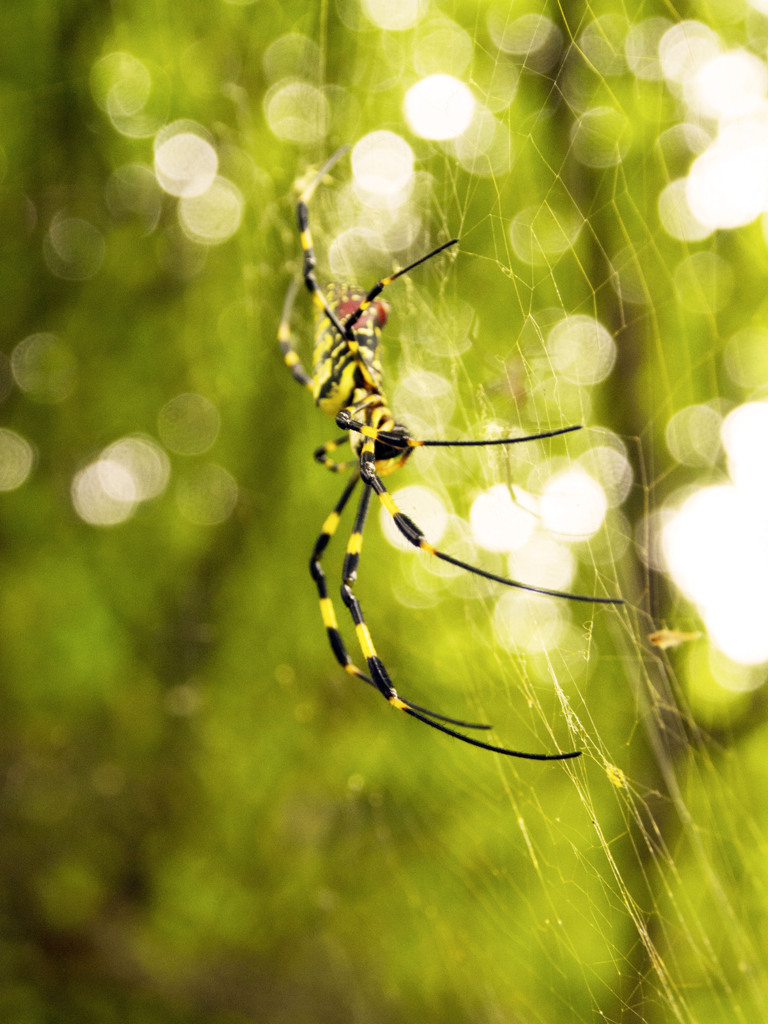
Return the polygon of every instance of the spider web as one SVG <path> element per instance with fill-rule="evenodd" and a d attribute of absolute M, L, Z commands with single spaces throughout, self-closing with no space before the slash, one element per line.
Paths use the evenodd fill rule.
<path fill-rule="evenodd" d="M 186 8 L 126 2 L 98 23 L 39 3 L 16 20 L 6 108 L 27 118 L 0 153 L 11 259 L 0 264 L 11 342 L 0 376 L 10 428 L 0 431 L 4 521 L 3 784 L 3 1011 L 14 1020 L 283 1021 L 695 1024 L 767 1020 L 764 594 L 765 420 L 764 233 L 765 12 L 716 0 L 691 19 L 669 4 L 538 5 L 417 0 L 261 0 Z M 421 438 L 496 438 L 583 425 L 573 433 L 507 448 L 420 450 L 386 484 L 432 543 L 465 561 L 533 585 L 625 600 L 620 608 L 555 600 L 504 587 L 402 547 L 388 517 L 370 516 L 356 586 L 375 644 L 401 695 L 451 717 L 493 724 L 492 741 L 530 752 L 583 751 L 571 762 L 540 764 L 474 750 L 408 719 L 340 669 L 328 648 L 305 560 L 343 485 L 311 462 L 311 450 L 338 433 L 282 367 L 275 336 L 289 280 L 301 272 L 295 199 L 340 144 L 352 147 L 315 191 L 310 208 L 320 284 L 343 279 L 365 287 L 457 235 L 460 244 L 391 284 L 382 358 L 392 411 Z M 335 595 L 354 511 L 349 508 L 323 562 L 346 644 L 357 661 L 354 631 Z M 302 290 L 291 320 L 297 348 L 311 369 L 311 308 Z M 410 91 L 436 74 L 454 77 L 450 104 Z M 464 131 L 445 130 L 468 109 Z"/>
<path fill-rule="evenodd" d="M 554 539 L 578 559 L 575 590 L 625 596 L 624 610 L 593 610 L 500 589 L 404 552 L 395 562 L 369 539 L 359 585 L 373 630 L 387 654 L 398 645 L 393 675 L 407 696 L 452 713 L 467 706 L 524 749 L 583 749 L 586 755 L 565 772 L 503 761 L 490 768 L 462 749 L 436 749 L 430 736 L 409 736 L 408 774 L 381 780 L 375 766 L 383 741 L 350 785 L 374 806 L 387 868 L 386 889 L 399 891 L 416 939 L 395 927 L 387 934 L 407 951 L 387 966 L 400 992 L 409 985 L 461 1005 L 468 1019 L 517 1020 L 706 1021 L 761 1018 L 767 1013 L 759 873 L 766 846 L 752 796 L 760 784 L 745 768 L 758 749 L 765 720 L 731 682 L 749 672 L 721 653 L 698 614 L 663 572 L 661 529 L 682 495 L 711 482 L 723 469 L 718 443 L 699 458 L 684 455 L 704 443 L 701 430 L 689 426 L 677 447 L 669 423 L 688 408 L 714 409 L 720 417 L 750 395 L 722 377 L 722 341 L 749 324 L 753 303 L 738 311 L 723 279 L 753 253 L 746 227 L 723 240 L 660 226 L 660 197 L 705 145 L 673 137 L 714 127 L 661 67 L 659 42 L 682 18 L 645 6 L 553 11 L 536 25 L 497 3 L 468 25 L 457 8 L 425 20 L 407 36 L 379 36 L 383 65 L 395 49 L 413 77 L 424 72 L 431 34 L 473 47 L 465 75 L 481 105 L 475 129 L 454 143 L 421 143 L 400 126 L 418 154 L 416 193 L 407 209 L 421 236 L 394 265 L 457 233 L 459 255 L 431 265 L 393 288 L 385 361 L 393 407 L 420 437 L 503 436 L 511 424 L 523 433 L 585 423 L 582 433 L 505 452 L 417 454 L 408 466 L 416 487 L 390 481 L 397 501 L 445 549 L 494 571 L 504 571 L 505 560 L 466 526 L 478 495 L 511 495 L 515 506 L 540 519 L 547 482 L 572 466 L 588 471 L 614 497 L 600 529 L 575 542 L 566 524 Z M 332 275 L 373 282 L 391 263 L 365 251 L 366 233 L 343 235 L 357 214 L 341 168 L 333 185 L 344 198 L 322 200 L 336 217 L 329 257 Z M 579 349 L 579 321 L 594 348 L 605 330 L 616 348 L 612 371 L 591 384 Z M 533 584 L 547 584 L 550 551 L 541 536 L 529 559 L 512 553 L 506 571 Z M 713 22 L 705 28 L 721 48 L 754 47 L 755 27 Z M 381 607 L 382 590 L 391 587 L 407 613 Z M 414 874 L 413 850 L 436 865 L 433 872 Z M 498 99 L 510 82 L 510 65 L 519 71 L 512 103 Z M 706 26 L 687 22 L 682 48 Z M 704 61 L 690 43 L 687 61 Z M 398 546 L 383 514 L 381 527 Z"/>

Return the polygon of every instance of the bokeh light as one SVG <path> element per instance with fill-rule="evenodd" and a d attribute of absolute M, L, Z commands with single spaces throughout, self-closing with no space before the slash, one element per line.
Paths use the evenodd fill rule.
<path fill-rule="evenodd" d="M 422 79 L 409 89 L 405 96 L 404 107 L 405 117 L 414 133 L 426 139 L 441 140 L 453 139 L 462 134 L 471 124 L 475 108 L 475 100 L 468 86 L 458 79 L 446 74 L 435 74 Z"/>
<path fill-rule="evenodd" d="M 138 502 L 134 479 L 128 469 L 119 463 L 106 459 L 101 459 L 90 464 L 76 474 L 72 482 L 71 495 L 75 511 L 87 524 L 95 526 L 113 526 L 126 521 L 133 515 Z"/>
<path fill-rule="evenodd" d="M 756 326 L 742 328 L 729 338 L 724 350 L 723 358 L 726 371 L 735 383 L 748 390 L 765 387 L 768 382 L 768 328 Z"/>
<path fill-rule="evenodd" d="M 189 469 L 179 480 L 176 489 L 176 500 L 181 514 L 193 524 L 201 526 L 215 526 L 227 520 L 233 512 L 238 500 L 239 490 L 236 480 L 226 469 L 216 464 L 209 463 Z"/>
<path fill-rule="evenodd" d="M 699 21 L 690 20 L 668 27 L 659 44 L 661 64 L 668 86 L 686 103 L 686 120 L 708 134 L 705 145 L 692 147 L 695 157 L 685 177 L 669 184 L 659 198 L 659 212 L 663 226 L 672 237 L 687 241 L 701 240 L 716 229 L 731 229 L 749 224 L 768 209 L 768 67 L 761 57 L 742 48 L 727 50 L 717 33 Z"/>
<path fill-rule="evenodd" d="M 4 428 L 0 428 L 0 491 L 6 492 L 14 490 L 22 485 L 28 478 L 34 466 L 35 460 L 35 450 L 27 440 L 14 431 Z"/>
<path fill-rule="evenodd" d="M 158 224 L 162 207 L 162 191 L 155 175 L 149 166 L 137 162 L 119 166 L 110 176 L 105 187 L 105 199 L 111 215 L 116 220 L 122 220 L 134 216 L 141 220 L 147 233 L 151 232 Z"/>
<path fill-rule="evenodd" d="M 725 128 L 716 142 L 694 161 L 689 171 L 687 183 L 687 197 L 690 208 L 696 218 L 712 230 L 718 228 L 733 228 L 747 224 L 768 208 L 768 121 L 759 120 L 746 123 L 738 122 Z"/>
<path fill-rule="evenodd" d="M 468 32 L 454 21 L 443 16 L 430 27 L 425 27 L 424 32 L 416 39 L 413 56 L 414 67 L 423 77 L 437 73 L 448 73 L 458 77 L 465 74 L 473 59 L 473 41 Z"/>
<path fill-rule="evenodd" d="M 698 219 L 691 209 L 688 197 L 689 178 L 679 178 L 667 185 L 659 195 L 657 204 L 660 222 L 671 238 L 689 242 L 702 240 L 711 233 L 712 228 Z"/>
<path fill-rule="evenodd" d="M 275 136 L 285 141 L 307 145 L 321 141 L 328 133 L 331 116 L 331 109 L 327 96 L 321 89 L 301 79 L 288 78 L 281 80 L 268 90 L 264 99 L 264 112 L 268 125 Z"/>
<path fill-rule="evenodd" d="M 134 115 L 143 109 L 149 97 L 151 86 L 151 76 L 145 64 L 131 54 L 119 51 L 108 54 L 95 63 L 91 72 L 91 92 L 97 104 L 107 113 L 128 116 Z"/>
<path fill-rule="evenodd" d="M 687 97 L 689 105 L 700 110 L 706 116 L 718 119 L 728 119 L 741 118 L 758 113 L 764 104 L 768 85 L 768 69 L 759 57 L 744 50 L 733 50 L 714 57 L 698 70 L 691 84 L 692 94 Z"/>
<path fill-rule="evenodd" d="M 154 152 L 155 172 L 159 183 L 166 192 L 177 197 L 201 196 L 212 184 L 216 176 L 218 165 L 218 157 L 205 129 L 190 121 L 177 121 L 167 126 L 155 136 Z"/>
<path fill-rule="evenodd" d="M 147 501 L 161 494 L 167 485 L 170 474 L 170 462 L 165 452 L 153 439 L 145 435 L 135 435 L 122 438 L 106 447 L 102 453 L 101 458 L 116 466 L 122 467 L 131 478 L 133 495 L 137 501 Z"/>
<path fill-rule="evenodd" d="M 534 586 L 558 590 L 567 590 L 571 587 L 576 569 L 576 559 L 570 547 L 547 533 L 537 530 L 526 544 L 510 553 L 507 562 L 507 569 L 511 579 Z M 544 602 L 553 604 L 564 617 L 568 615 L 567 606 L 562 604 L 560 599 L 544 597 Z M 535 599 L 536 607 L 540 602 Z"/>
<path fill-rule="evenodd" d="M 611 335 L 603 325 L 593 318 L 585 315 L 566 316 L 552 327 L 547 337 L 546 348 L 554 371 L 571 382 L 582 385 L 594 385 L 605 379 L 610 374 L 616 359 L 616 345 Z"/>
<path fill-rule="evenodd" d="M 194 241 L 208 245 L 221 244 L 234 235 L 240 226 L 243 217 L 244 203 L 243 196 L 235 185 L 224 177 L 217 176 L 203 194 L 181 198 L 179 205 L 179 221 L 185 234 Z"/>
<path fill-rule="evenodd" d="M 659 42 L 659 54 L 664 75 L 672 87 L 683 87 L 694 79 L 700 69 L 721 53 L 721 42 L 716 32 L 708 26 L 697 20 L 684 20 L 668 28 Z"/>
<path fill-rule="evenodd" d="M 568 623 L 567 616 L 555 600 L 522 591 L 505 593 L 499 598 L 494 607 L 493 620 L 494 633 L 497 640 L 504 648 L 511 650 L 524 650 L 532 654 L 543 652 L 561 646 Z"/>
<path fill-rule="evenodd" d="M 109 119 L 112 125 L 120 134 L 133 138 L 151 137 L 159 129 L 165 118 L 169 103 L 168 97 L 169 89 L 166 77 L 156 68 L 151 72 L 146 63 L 128 52 L 117 51 L 108 54 L 96 61 L 91 70 L 90 82 L 92 97 Z"/>
<path fill-rule="evenodd" d="M 768 617 L 768 592 L 765 586 L 765 571 L 768 566 L 768 524 L 764 510 L 757 509 L 751 496 L 731 484 L 700 489 L 686 499 L 664 531 L 663 543 L 667 567 L 678 586 L 696 605 L 706 624 L 710 639 L 734 661 L 746 664 L 756 664 L 768 661 L 768 631 L 764 628 Z"/>
<path fill-rule="evenodd" d="M 158 415 L 158 432 L 161 439 L 168 449 L 175 453 L 188 456 L 201 454 L 209 449 L 217 438 L 220 426 L 220 417 L 217 409 L 210 400 L 197 393 L 183 393 L 170 400 L 163 406 Z"/>
<path fill-rule="evenodd" d="M 492 8 L 488 16 L 488 27 L 491 37 L 498 48 L 504 52 L 524 59 L 525 66 L 539 73 L 544 73 L 554 66 L 562 49 L 562 32 L 554 22 L 543 14 L 535 13 L 524 14 L 513 20 L 509 19 L 508 6 L 499 5 Z"/>
<path fill-rule="evenodd" d="M 303 34 L 292 32 L 280 36 L 266 48 L 262 62 L 267 79 L 272 82 L 293 77 L 300 77 L 309 80 L 316 79 L 322 66 L 322 57 L 320 48 L 314 40 Z"/>
<path fill-rule="evenodd" d="M 506 124 L 495 116 L 487 106 L 476 103 L 470 124 L 458 137 L 443 141 L 443 148 L 447 153 L 452 154 L 464 169 L 475 176 L 490 177 L 507 173 L 511 167 L 513 155 L 512 137 Z M 516 86 L 515 82 L 509 97 L 510 103 Z"/>
<path fill-rule="evenodd" d="M 473 535 L 479 545 L 488 551 L 501 552 L 509 552 L 523 546 L 529 540 L 537 526 L 537 521 L 534 513 L 515 502 L 509 487 L 504 484 L 497 484 L 480 494 L 473 502 L 470 510 L 469 519 Z"/>
<path fill-rule="evenodd" d="M 106 247 L 104 237 L 100 230 L 83 218 L 66 216 L 62 212 L 53 217 L 43 243 L 44 257 L 50 271 L 57 277 L 67 280 L 82 281 L 92 277 L 97 273 L 103 262 Z"/>
<path fill-rule="evenodd" d="M 17 385 L 29 398 L 41 403 L 56 403 L 65 400 L 74 390 L 77 377 L 77 362 L 70 346 L 53 334 L 44 332 L 30 335 L 17 344 L 11 353 L 10 362 L 12 374 Z"/>
<path fill-rule="evenodd" d="M 659 43 L 671 26 L 672 21 L 661 17 L 651 17 L 635 23 L 630 28 L 625 41 L 625 55 L 629 68 L 638 79 L 649 81 L 660 80 L 664 74 L 659 52 Z"/>
<path fill-rule="evenodd" d="M 607 77 L 621 75 L 626 71 L 627 63 L 624 47 L 629 27 L 627 19 L 617 14 L 606 14 L 594 19 L 587 24 L 579 39 L 580 49 L 590 64 L 599 74 Z"/>
<path fill-rule="evenodd" d="M 607 502 L 604 490 L 589 474 L 578 468 L 571 468 L 555 474 L 546 483 L 539 502 L 542 526 L 550 532 L 575 539 L 587 539 L 597 532 L 603 524 L 607 509 Z"/>
<path fill-rule="evenodd" d="M 759 509 L 768 510 L 768 437 L 768 402 L 750 402 L 736 408 L 727 415 L 722 425 L 722 441 L 726 455 L 729 474 L 734 484 L 743 494 L 751 497 Z"/>
<path fill-rule="evenodd" d="M 154 440 L 144 435 L 136 435 L 122 438 L 106 447 L 96 459 L 75 474 L 71 487 L 72 502 L 76 512 L 89 526 L 115 526 L 130 519 L 141 502 L 148 501 L 162 493 L 167 484 L 170 473 L 170 466 L 167 456 Z"/>
<path fill-rule="evenodd" d="M 428 7 L 427 0 L 361 0 L 362 9 L 370 20 L 381 29 L 389 31 L 401 31 L 411 28 L 419 22 L 426 12 Z"/>
<path fill-rule="evenodd" d="M 590 448 L 577 458 L 578 465 L 594 480 L 601 486 L 605 495 L 606 503 L 609 508 L 616 508 L 621 505 L 630 493 L 634 477 L 632 466 L 623 447 L 620 443 L 616 446 L 603 444 Z"/>
<path fill-rule="evenodd" d="M 709 466 L 715 463 L 721 451 L 721 437 L 722 417 L 716 409 L 706 404 L 697 404 L 680 409 L 669 420 L 666 430 L 666 441 L 671 454 L 680 463 L 692 466 Z"/>
<path fill-rule="evenodd" d="M 438 436 L 453 416 L 457 403 L 456 389 L 447 378 L 431 371 L 423 370 L 416 370 L 402 376 L 395 386 L 393 394 L 393 406 L 399 410 L 398 417 L 402 417 L 408 424 L 415 436 L 433 438 Z"/>
<path fill-rule="evenodd" d="M 729 300 L 735 284 L 733 271 L 729 262 L 714 252 L 702 251 L 694 253 L 680 262 L 675 269 L 674 282 L 679 300 L 691 313 L 712 314 L 724 308 Z"/>
<path fill-rule="evenodd" d="M 356 191 L 365 204 L 377 207 L 399 205 L 407 198 L 413 185 L 414 167 L 414 155 L 412 149 L 402 137 L 390 131 L 382 130 L 367 134 L 356 143 L 351 152 L 351 167 Z"/>
<path fill-rule="evenodd" d="M 721 435 L 727 458 L 730 482 L 684 492 L 681 498 L 672 497 L 661 535 L 666 568 L 685 595 L 694 602 L 706 624 L 710 638 L 725 655 L 738 664 L 753 665 L 768 662 L 768 633 L 765 629 L 768 613 L 768 590 L 764 587 L 768 565 L 768 403 L 752 402 L 734 409 L 723 421 Z"/>
<path fill-rule="evenodd" d="M 574 155 L 583 165 L 595 168 L 605 168 L 617 165 L 624 159 L 629 149 L 630 141 L 630 123 L 624 112 L 609 106 L 602 106 L 592 108 L 583 113 L 574 123 L 571 130 L 571 142 Z"/>
<path fill-rule="evenodd" d="M 572 202 L 564 200 L 560 202 L 554 199 L 544 204 L 537 204 L 524 208 L 514 218 L 510 226 L 510 237 L 515 254 L 524 262 L 533 265 L 551 265 L 557 258 L 575 245 L 585 221 Z"/>

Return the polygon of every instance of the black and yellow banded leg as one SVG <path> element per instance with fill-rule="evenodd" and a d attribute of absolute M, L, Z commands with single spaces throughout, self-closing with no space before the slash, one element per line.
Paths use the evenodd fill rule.
<path fill-rule="evenodd" d="M 304 282 L 311 295 L 313 303 L 328 319 L 338 333 L 339 337 L 344 339 L 366 385 L 374 388 L 375 382 L 366 363 L 361 354 L 352 324 L 347 325 L 343 324 L 318 284 L 315 273 L 316 260 L 309 221 L 308 204 L 317 186 L 329 169 L 346 151 L 347 147 L 343 147 L 331 157 L 299 199 L 296 212 L 301 245 L 304 257 L 302 274 Z"/>
<path fill-rule="evenodd" d="M 399 531 L 413 546 L 463 570 L 506 586 L 538 594 L 585 603 L 618 605 L 625 603 L 619 598 L 585 595 L 545 588 L 523 583 L 488 571 L 460 560 L 436 548 L 427 541 L 421 528 L 408 516 L 400 510 L 376 470 L 374 455 L 375 439 L 366 431 L 366 439 L 360 453 L 360 474 L 365 484 L 374 490 Z"/>
<path fill-rule="evenodd" d="M 314 303 L 321 309 L 331 322 L 342 338 L 347 336 L 345 329 L 335 312 L 330 306 L 318 284 L 315 274 L 316 261 L 309 221 L 308 205 L 317 187 L 329 170 L 346 151 L 346 146 L 338 150 L 325 164 L 299 198 L 296 211 L 297 223 L 304 259 L 302 272 L 305 285 L 310 292 Z"/>
<path fill-rule="evenodd" d="M 372 425 L 353 419 L 349 408 L 344 408 L 336 415 L 336 423 L 341 428 L 359 433 L 363 436 L 382 443 L 393 448 L 407 450 L 424 446 L 445 448 L 464 447 L 482 447 L 507 445 L 551 438 L 582 429 L 582 425 L 573 425 L 539 433 L 498 439 L 442 440 L 428 440 L 405 436 L 401 433 L 378 429 Z"/>
<path fill-rule="evenodd" d="M 314 453 L 314 459 L 327 469 L 336 473 L 345 471 L 357 465 L 357 461 L 336 462 L 328 457 L 343 445 L 349 442 L 349 436 L 347 435 L 340 438 L 325 443 L 317 448 Z"/>
<path fill-rule="evenodd" d="M 312 391 L 313 383 L 311 378 L 301 363 L 300 358 L 292 342 L 290 324 L 291 314 L 300 285 L 300 281 L 297 277 L 291 283 L 288 289 L 283 307 L 281 318 L 278 330 L 278 341 L 286 366 L 290 369 L 295 381 Z"/>
<path fill-rule="evenodd" d="M 310 572 L 317 586 L 320 602 L 321 614 L 333 652 L 338 662 L 346 671 L 381 691 L 381 687 L 352 663 L 341 636 L 332 603 L 328 595 L 326 577 L 321 565 L 321 559 L 331 539 L 337 530 L 341 515 L 360 478 L 356 472 L 346 486 L 333 511 L 326 520 L 315 544 L 310 562 Z M 362 533 L 372 492 L 367 490 L 362 515 L 358 508 L 358 514 L 345 558 L 345 586 L 349 587 L 355 578 L 362 542 Z M 407 708 L 464 728 L 486 729 L 490 726 L 450 718 L 408 702 Z M 381 682 L 386 681 L 387 692 L 395 692 L 384 667 L 377 657 L 377 667 L 380 671 Z M 366 639 L 366 649 L 374 650 L 358 604 L 358 614 Z"/>
<path fill-rule="evenodd" d="M 362 608 L 352 588 L 357 576 L 364 529 L 373 491 L 366 486 L 360 499 L 353 529 L 348 544 L 343 567 L 342 598 L 352 617 L 357 637 L 371 676 L 362 678 L 372 683 L 392 706 L 437 730 L 471 745 L 502 754 L 536 760 L 561 760 L 580 756 L 580 751 L 553 755 L 524 753 L 487 743 L 462 734 L 444 723 L 468 729 L 490 729 L 489 725 L 458 720 L 433 711 L 400 697 L 395 689 L 384 665 L 377 653 L 363 615 Z"/>
<path fill-rule="evenodd" d="M 373 681 L 354 665 L 347 651 L 340 633 L 333 604 L 328 594 L 326 577 L 321 565 L 321 560 L 327 546 L 337 530 L 341 515 L 360 478 L 357 471 L 348 482 L 334 509 L 327 518 L 315 543 L 310 562 L 310 573 L 317 587 L 319 598 L 321 614 L 332 650 L 339 664 L 349 673 L 372 685 Z"/>
<path fill-rule="evenodd" d="M 346 335 L 358 320 L 377 298 L 385 288 L 399 278 L 403 276 L 448 248 L 458 243 L 459 239 L 454 238 L 432 250 L 428 253 L 390 275 L 378 281 L 369 291 L 363 299 L 357 309 L 348 316 L 344 322 L 344 334 Z"/>

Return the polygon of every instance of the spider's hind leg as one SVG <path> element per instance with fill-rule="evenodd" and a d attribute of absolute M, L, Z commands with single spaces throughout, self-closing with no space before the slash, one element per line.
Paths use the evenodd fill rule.
<path fill-rule="evenodd" d="M 357 637 L 370 673 L 370 679 L 363 677 L 374 685 L 392 706 L 434 729 L 468 744 L 490 751 L 521 758 L 536 760 L 559 760 L 579 757 L 580 751 L 552 755 L 524 753 L 484 742 L 462 734 L 449 726 L 453 725 L 465 728 L 486 729 L 490 726 L 456 720 L 409 702 L 398 695 L 383 663 L 376 652 L 358 600 L 352 588 L 356 579 L 364 528 L 373 492 L 372 486 L 366 486 L 361 496 L 353 529 L 348 545 L 344 562 L 341 592 L 342 598 L 352 617 Z"/>
<path fill-rule="evenodd" d="M 342 513 L 360 478 L 357 471 L 348 482 L 332 512 L 327 517 L 314 546 L 309 565 L 311 575 L 316 585 L 318 593 L 322 620 L 325 627 L 331 648 L 337 661 L 346 671 L 370 685 L 376 684 L 353 663 L 347 651 L 339 629 L 333 604 L 328 593 L 326 576 L 322 568 L 321 562 L 324 552 L 335 533 Z"/>

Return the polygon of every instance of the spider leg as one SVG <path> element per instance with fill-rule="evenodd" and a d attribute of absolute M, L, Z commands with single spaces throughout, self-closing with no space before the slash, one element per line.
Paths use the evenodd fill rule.
<path fill-rule="evenodd" d="M 346 485 L 332 512 L 326 519 L 314 546 L 310 561 L 310 573 L 316 585 L 319 597 L 321 614 L 332 650 L 338 662 L 346 671 L 372 686 L 374 682 L 353 663 L 345 647 L 338 625 L 333 604 L 328 594 L 326 577 L 321 565 L 321 560 L 326 548 L 337 529 L 341 515 L 349 500 L 360 478 L 359 473 L 355 472 Z"/>
<path fill-rule="evenodd" d="M 301 385 L 312 391 L 313 383 L 311 378 L 303 366 L 291 338 L 290 320 L 293 307 L 300 284 L 300 280 L 296 278 L 291 281 L 288 289 L 283 307 L 281 318 L 278 330 L 278 342 L 286 365 L 290 370 L 295 380 Z"/>
<path fill-rule="evenodd" d="M 374 459 L 375 439 L 367 436 L 360 453 L 360 473 L 364 482 L 375 491 L 400 533 L 414 546 L 466 571 L 509 587 L 549 596 L 587 603 L 622 605 L 624 600 L 617 598 L 583 595 L 526 584 L 488 571 L 460 560 L 451 555 L 436 548 L 427 541 L 421 528 L 408 516 L 399 509 L 377 472 Z"/>
<path fill-rule="evenodd" d="M 328 456 L 349 440 L 349 436 L 347 435 L 332 441 L 329 441 L 318 447 L 314 453 L 314 459 L 327 469 L 333 472 L 342 472 L 349 469 L 353 466 L 357 467 L 357 461 L 340 463 L 331 460 Z"/>
<path fill-rule="evenodd" d="M 315 274 L 316 260 L 309 222 L 308 204 L 322 178 L 346 151 L 346 146 L 339 149 L 327 162 L 309 186 L 301 195 L 297 204 L 296 213 L 301 245 L 304 257 L 302 274 L 305 285 L 311 294 L 314 304 L 324 312 L 341 337 L 349 337 L 345 327 L 329 304 L 318 283 Z"/>
<path fill-rule="evenodd" d="M 342 429 L 351 430 L 396 449 L 410 449 L 423 446 L 436 447 L 482 447 L 514 444 L 550 438 L 583 429 L 581 425 L 573 425 L 539 433 L 498 439 L 444 440 L 426 440 L 414 438 L 390 431 L 380 430 L 363 422 L 352 419 L 349 409 L 342 409 L 336 416 L 337 425 Z"/>
<path fill-rule="evenodd" d="M 301 195 L 297 204 L 296 213 L 301 245 L 304 256 L 302 274 L 305 285 L 309 291 L 316 307 L 321 310 L 338 333 L 339 337 L 344 339 L 358 367 L 366 385 L 375 388 L 375 382 L 360 350 L 352 325 L 343 324 L 318 284 L 315 273 L 316 261 L 309 220 L 309 203 L 320 181 L 349 147 L 345 146 L 336 151 Z M 359 318 L 360 311 L 355 318 Z"/>
<path fill-rule="evenodd" d="M 403 702 L 404 706 L 401 709 L 411 716 L 437 730 L 471 745 L 487 750 L 519 758 L 543 761 L 554 761 L 571 759 L 581 756 L 582 751 L 576 751 L 554 754 L 537 754 L 518 751 L 486 743 L 464 735 L 434 721 L 417 712 L 412 705 L 408 705 Z"/>
<path fill-rule="evenodd" d="M 459 239 L 454 238 L 434 249 L 405 267 L 398 270 L 393 274 L 378 281 L 368 293 L 357 308 L 344 320 L 344 333 L 347 334 L 362 315 L 370 306 L 386 287 L 397 279 L 451 246 L 458 243 Z"/>
<path fill-rule="evenodd" d="M 371 678 L 363 677 L 374 685 L 391 705 L 432 728 L 468 744 L 490 751 L 516 757 L 537 760 L 562 760 L 580 756 L 580 750 L 561 754 L 529 754 L 494 745 L 466 736 L 442 723 L 447 723 L 466 728 L 489 728 L 489 726 L 459 721 L 414 704 L 400 697 L 395 689 L 383 663 L 377 654 L 359 602 L 352 589 L 356 578 L 362 544 L 363 533 L 373 491 L 370 486 L 366 486 L 360 498 L 352 533 L 348 544 L 343 567 L 342 598 L 352 617 L 360 646 L 367 663 Z M 345 502 L 349 494 L 342 495 Z"/>
<path fill-rule="evenodd" d="M 317 586 L 320 602 L 321 613 L 332 650 L 338 662 L 346 671 L 372 686 L 376 686 L 372 679 L 353 664 L 341 637 L 332 603 L 328 595 L 326 577 L 321 565 L 321 560 L 327 546 L 336 531 L 341 515 L 360 477 L 357 471 L 347 484 L 331 515 L 327 518 L 315 544 L 310 562 L 310 572 Z M 481 729 L 490 729 L 488 725 L 468 722 L 449 717 L 409 702 L 408 706 L 417 712 L 459 727 Z"/>

